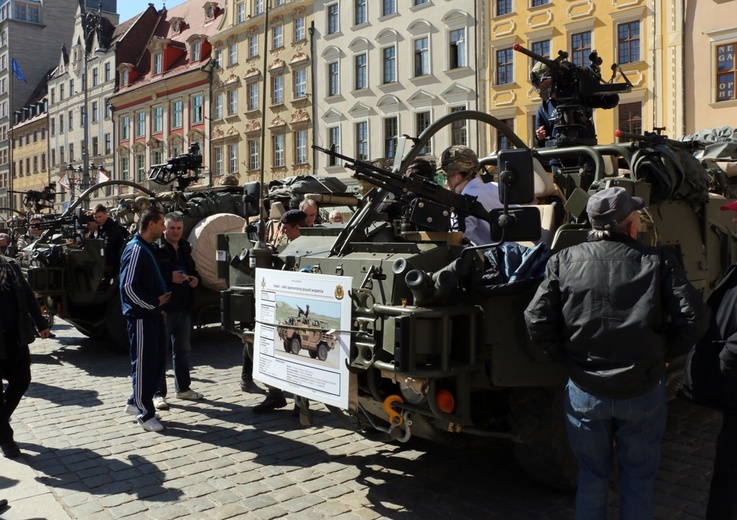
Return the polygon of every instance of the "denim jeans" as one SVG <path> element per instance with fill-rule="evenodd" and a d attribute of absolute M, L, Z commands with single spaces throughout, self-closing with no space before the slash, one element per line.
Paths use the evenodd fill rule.
<path fill-rule="evenodd" d="M 664 433 L 667 415 L 667 397 L 666 386 L 661 382 L 654 389 L 639 397 L 624 399 L 598 397 L 584 392 L 569 380 L 565 400 L 565 408 L 569 441 L 579 464 L 578 487 L 576 498 L 576 520 L 606 520 L 609 489 L 615 448 L 618 457 L 620 473 L 620 516 L 622 520 L 641 520 L 652 519 L 654 514 L 654 485 L 659 459 L 661 439 Z"/>
<path fill-rule="evenodd" d="M 167 311 L 166 318 L 166 333 L 167 345 L 172 349 L 172 363 L 174 371 L 175 387 L 175 392 L 185 392 L 190 389 L 191 382 L 189 362 L 191 330 L 191 322 L 190 311 L 186 309 Z M 157 397 L 166 397 L 167 393 L 166 382 L 166 364 L 160 376 L 158 390 L 155 395 Z"/>

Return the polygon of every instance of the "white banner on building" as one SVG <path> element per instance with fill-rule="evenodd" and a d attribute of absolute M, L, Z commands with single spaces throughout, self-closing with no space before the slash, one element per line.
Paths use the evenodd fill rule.
<path fill-rule="evenodd" d="M 350 331 L 351 319 L 351 304 L 348 294 L 353 278 L 310 273 L 256 269 L 256 323 L 254 341 L 254 378 L 267 384 L 316 401 L 346 409 L 349 405 L 349 373 L 347 367 L 350 343 Z"/>

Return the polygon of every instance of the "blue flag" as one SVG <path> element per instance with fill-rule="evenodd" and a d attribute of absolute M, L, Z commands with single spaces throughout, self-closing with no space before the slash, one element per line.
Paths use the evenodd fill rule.
<path fill-rule="evenodd" d="M 21 81 L 27 82 L 25 77 L 22 72 L 20 67 L 14 57 L 11 61 L 12 72 L 16 74 L 16 78 Z"/>

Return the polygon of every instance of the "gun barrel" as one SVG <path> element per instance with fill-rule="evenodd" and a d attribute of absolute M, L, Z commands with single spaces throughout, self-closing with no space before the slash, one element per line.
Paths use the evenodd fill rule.
<path fill-rule="evenodd" d="M 548 67 L 553 68 L 557 68 L 559 63 L 554 60 L 545 57 L 526 48 L 519 44 L 514 44 L 513 47 L 514 50 L 534 59 L 541 62 L 545 63 Z"/>

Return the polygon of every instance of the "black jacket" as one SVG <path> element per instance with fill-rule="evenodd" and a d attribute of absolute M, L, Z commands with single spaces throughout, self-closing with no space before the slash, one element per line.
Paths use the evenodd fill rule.
<path fill-rule="evenodd" d="M 604 239 L 597 239 L 562 250 L 551 258 L 546 267 L 546 276 L 525 312 L 525 318 L 530 335 L 550 356 L 563 360 L 574 383 L 588 393 L 611 398 L 628 398 L 641 395 L 654 388 L 663 377 L 666 361 L 686 353 L 708 326 L 708 309 L 673 257 L 658 248 L 642 245 L 624 234 L 612 234 Z"/>
<path fill-rule="evenodd" d="M 192 257 L 192 248 L 188 241 L 181 238 L 178 244 L 178 249 L 176 249 L 168 242 L 162 238 L 158 245 L 159 245 L 157 257 L 162 274 L 167 285 L 167 290 L 172 292 L 172 296 L 166 306 L 166 310 L 177 310 L 189 308 L 193 289 L 186 284 L 177 284 L 172 282 L 173 272 L 183 270 L 188 276 L 195 276 L 198 280 L 198 286 L 202 285 L 202 278 L 196 270 L 195 262 Z"/>
<path fill-rule="evenodd" d="M 35 335 L 34 326 L 39 331 L 49 328 L 48 322 L 42 314 L 39 305 L 31 288 L 26 280 L 23 276 L 21 269 L 15 261 L 9 258 L 0 256 L 0 262 L 9 262 L 13 271 L 12 290 L 15 296 L 15 301 L 17 305 L 18 327 L 19 342 L 25 345 L 30 345 L 35 339 Z M 6 359 L 7 355 L 7 349 L 15 347 L 15 345 L 7 345 L 4 333 L 0 335 L 0 359 Z"/>
<path fill-rule="evenodd" d="M 105 264 L 109 267 L 116 273 L 119 271 L 121 255 L 124 245 L 125 239 L 122 227 L 111 218 L 108 218 L 105 223 L 98 231 L 97 236 L 104 241 Z"/>

